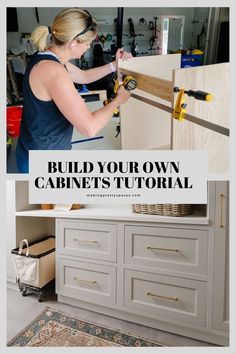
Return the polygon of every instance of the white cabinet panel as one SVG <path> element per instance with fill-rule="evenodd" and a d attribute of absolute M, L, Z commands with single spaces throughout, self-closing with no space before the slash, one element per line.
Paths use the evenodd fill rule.
<path fill-rule="evenodd" d="M 208 92 L 213 95 L 212 101 L 207 102 L 196 100 L 191 97 L 186 97 L 187 113 L 200 118 L 204 120 L 224 127 L 229 128 L 229 107 L 230 87 L 229 83 L 230 79 L 230 63 L 219 63 L 221 64 L 210 65 L 181 69 L 174 71 L 175 78 L 174 82 L 174 86 L 188 90 L 200 90 Z M 229 173 L 229 137 L 215 132 L 186 120 L 184 121 L 173 120 L 173 150 L 206 150 L 208 153 L 208 172 L 213 174 L 216 173 Z"/>
<path fill-rule="evenodd" d="M 135 98 L 131 97 L 125 104 L 120 107 L 121 119 L 121 127 L 122 149 L 170 149 L 171 139 L 171 118 L 170 114 L 164 111 L 147 104 L 145 104 Z M 180 54 L 170 55 L 158 55 L 142 57 L 136 57 L 131 60 L 125 61 L 119 61 L 119 68 L 122 73 L 122 69 L 146 75 L 168 81 L 172 81 L 172 70 L 180 68 Z M 141 96 L 166 105 L 171 106 L 171 103 L 152 94 L 142 91 L 137 88 L 134 93 Z"/>

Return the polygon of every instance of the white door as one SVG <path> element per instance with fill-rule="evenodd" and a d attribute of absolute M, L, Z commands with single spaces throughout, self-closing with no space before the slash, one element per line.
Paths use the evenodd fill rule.
<path fill-rule="evenodd" d="M 168 42 L 167 49 L 168 47 L 168 52 L 172 52 L 180 49 L 181 48 L 181 44 L 182 26 L 182 18 L 176 18 L 172 17 L 174 18 L 169 18 L 169 25 L 168 38 Z"/>

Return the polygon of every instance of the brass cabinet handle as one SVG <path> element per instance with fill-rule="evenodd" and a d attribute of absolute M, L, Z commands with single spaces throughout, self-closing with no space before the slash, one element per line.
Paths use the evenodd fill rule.
<path fill-rule="evenodd" d="M 163 296 L 156 294 L 152 293 L 149 291 L 145 294 L 148 296 L 156 297 L 169 300 L 174 301 L 176 301 L 177 303 L 178 299 L 177 297 L 171 297 Z"/>
<path fill-rule="evenodd" d="M 147 246 L 147 248 L 145 249 L 149 250 L 153 250 L 151 249 L 158 250 L 166 251 L 175 252 L 179 252 L 179 250 L 178 249 L 164 248 L 157 247 Z"/>
<path fill-rule="evenodd" d="M 97 283 L 94 279 L 94 281 L 84 280 L 77 277 L 74 277 L 73 280 L 77 280 L 77 281 L 91 284 L 95 285 Z"/>
<path fill-rule="evenodd" d="M 220 194 L 220 228 L 223 228 L 224 227 L 223 222 L 223 200 L 225 196 L 223 195 L 225 194 Z"/>
<path fill-rule="evenodd" d="M 98 241 L 96 240 L 82 240 L 74 238 L 74 242 L 78 242 L 89 243 L 98 243 Z"/>

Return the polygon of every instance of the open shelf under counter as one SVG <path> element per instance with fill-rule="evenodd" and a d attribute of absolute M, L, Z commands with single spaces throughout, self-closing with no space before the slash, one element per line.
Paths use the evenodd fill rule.
<path fill-rule="evenodd" d="M 17 216 L 32 217 L 40 217 L 61 218 L 92 219 L 107 220 L 143 222 L 168 223 L 179 224 L 188 224 L 209 225 L 209 217 L 199 212 L 195 211 L 190 215 L 182 217 L 163 216 L 155 215 L 140 214 L 134 213 L 128 208 L 116 209 L 94 208 L 81 208 L 83 209 L 66 211 L 44 210 L 38 209 L 34 210 L 18 211 L 14 214 Z"/>

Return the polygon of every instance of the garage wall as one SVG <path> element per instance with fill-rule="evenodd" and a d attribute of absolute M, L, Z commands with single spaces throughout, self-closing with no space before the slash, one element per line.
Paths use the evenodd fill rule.
<path fill-rule="evenodd" d="M 205 8 L 196 8 L 194 9 L 193 28 L 192 43 L 192 47 L 200 49 L 204 51 L 206 43 L 207 25 L 209 13 L 209 8 L 207 7 Z"/>
<path fill-rule="evenodd" d="M 192 22 L 194 15 L 194 8 L 185 8 L 181 7 L 175 8 L 124 8 L 124 26 L 123 33 L 129 34 L 128 18 L 132 16 L 136 32 L 143 32 L 145 36 L 136 38 L 141 51 L 147 45 L 144 42 L 148 43 L 148 39 L 152 36 L 146 25 L 146 28 L 141 28 L 138 23 L 140 18 L 144 17 L 148 23 L 154 16 L 171 15 L 180 15 L 185 16 L 184 47 L 185 48 L 191 46 L 192 40 Z M 26 8 L 22 7 L 17 9 L 19 28 L 19 33 L 12 32 L 8 32 L 7 39 L 7 50 L 16 47 L 24 49 L 21 43 L 21 32 L 31 32 L 38 25 L 36 19 L 35 12 L 35 8 Z M 98 29 L 100 34 L 115 33 L 114 23 L 114 19 L 117 15 L 117 8 L 113 7 L 114 8 L 88 8 L 93 16 L 97 18 L 99 25 Z M 49 25 L 57 13 L 63 9 L 58 7 L 51 8 L 38 7 L 40 25 Z M 129 45 L 130 39 L 126 36 L 124 36 L 125 49 L 129 51 Z M 104 50 L 107 50 L 110 46 L 111 42 L 107 42 L 104 46 Z M 85 59 L 88 59 L 92 55 L 88 52 Z"/>

